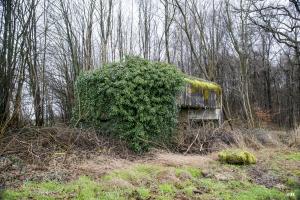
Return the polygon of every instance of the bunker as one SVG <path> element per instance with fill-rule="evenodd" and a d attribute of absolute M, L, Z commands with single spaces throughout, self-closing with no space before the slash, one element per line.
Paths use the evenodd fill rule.
<path fill-rule="evenodd" d="M 212 82 L 202 79 L 190 76 L 187 76 L 185 79 L 186 84 L 184 89 L 178 99 L 178 105 L 180 106 L 179 119 L 179 127 L 185 131 L 191 128 L 197 128 L 202 125 L 207 124 L 215 127 L 220 126 L 222 122 L 222 91 L 221 86 L 216 83 Z"/>

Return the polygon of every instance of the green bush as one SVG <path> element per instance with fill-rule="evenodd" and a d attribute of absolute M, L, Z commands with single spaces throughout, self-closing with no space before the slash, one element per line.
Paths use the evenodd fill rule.
<path fill-rule="evenodd" d="M 146 151 L 150 145 L 149 141 L 168 141 L 176 124 L 178 108 L 177 109 L 176 98 L 181 89 L 184 84 L 184 75 L 175 68 L 177 67 L 164 63 L 152 62 L 136 57 L 127 57 L 125 60 L 107 65 L 101 69 L 88 72 L 81 74 L 78 78 L 75 85 L 76 104 L 73 114 L 73 121 L 77 124 L 81 124 L 85 126 L 92 126 L 97 127 L 106 132 L 115 134 L 121 138 L 126 140 L 134 151 L 141 152 Z"/>
<path fill-rule="evenodd" d="M 246 165 L 251 164 L 255 164 L 256 162 L 256 157 L 251 153 L 247 151 L 236 149 L 228 149 L 230 150 L 225 150 L 220 152 L 218 155 L 220 161 L 226 163 L 231 164 Z"/>

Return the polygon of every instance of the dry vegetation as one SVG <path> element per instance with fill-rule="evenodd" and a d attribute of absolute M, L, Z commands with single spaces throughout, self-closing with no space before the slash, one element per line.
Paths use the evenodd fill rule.
<path fill-rule="evenodd" d="M 19 130 L 15 130 L 14 134 L 9 134 L 1 140 L 0 151 L 1 155 L 0 164 L 1 171 L 0 180 L 2 189 L 6 188 L 7 199 L 16 199 L 13 194 L 18 195 L 31 194 L 34 199 L 43 199 L 44 194 L 38 192 L 39 196 L 33 194 L 36 189 L 35 183 L 54 184 L 53 189 L 42 186 L 37 190 L 52 192 L 53 198 L 86 199 L 77 197 L 84 191 L 70 192 L 59 192 L 63 186 L 59 183 L 67 182 L 71 188 L 83 181 L 87 181 L 92 187 L 99 188 L 107 193 L 117 192 L 119 199 L 141 199 L 140 192 L 147 191 L 147 199 L 159 199 L 163 197 L 167 199 L 192 199 L 196 198 L 209 199 L 216 197 L 217 193 L 231 188 L 226 198 L 231 199 L 235 191 L 247 193 L 247 187 L 258 189 L 258 196 L 254 196 L 254 200 L 264 193 L 268 194 L 273 192 L 281 197 L 285 197 L 290 192 L 299 185 L 300 168 L 299 153 L 295 153 L 299 147 L 299 129 L 291 132 L 277 131 L 268 131 L 263 129 L 243 130 L 237 130 L 232 131 L 222 128 L 215 130 L 202 129 L 201 136 L 195 135 L 185 139 L 185 145 L 181 144 L 167 151 L 154 149 L 149 153 L 142 156 L 133 153 L 127 149 L 125 144 L 121 142 L 90 130 L 73 129 L 61 126 L 50 128 L 26 128 Z M 222 164 L 217 161 L 217 151 L 227 148 L 243 148 L 254 152 L 257 157 L 257 165 L 238 167 Z M 145 179 L 137 175 L 141 166 L 147 169 L 146 175 L 152 178 L 147 182 L 153 182 L 149 185 L 141 180 Z M 187 168 L 201 172 L 199 177 L 193 177 Z M 119 189 L 117 190 L 105 189 L 108 184 Z M 29 181 L 33 184 L 27 186 L 22 184 Z M 181 179 L 187 179 L 188 185 L 179 185 L 186 183 Z M 13 191 L 8 189 L 16 187 L 21 189 Z M 188 155 L 178 154 L 178 150 L 187 154 Z M 184 171 L 182 176 L 175 172 Z M 152 177 L 151 170 L 156 170 Z M 81 178 L 88 175 L 89 179 Z M 127 191 L 123 188 L 132 188 Z M 171 189 L 166 193 L 162 191 Z M 201 157 L 198 153 L 205 154 Z M 240 189 L 239 182 L 243 185 Z M 102 199 L 114 199 L 109 197 Z M 24 199 L 32 197 L 29 195 Z"/>
<path fill-rule="evenodd" d="M 288 131 L 272 130 L 267 130 L 263 128 L 255 128 L 251 129 L 243 128 L 236 128 L 232 130 L 225 123 L 220 127 L 215 129 L 213 128 L 205 127 L 205 126 L 198 129 L 193 129 L 187 133 L 179 135 L 175 138 L 176 142 L 176 147 L 177 151 L 187 153 L 197 153 L 204 154 L 232 147 L 241 148 L 249 148 L 257 150 L 261 149 L 265 147 L 284 147 L 286 146 L 294 148 L 299 148 L 300 140 L 300 128 L 293 130 Z"/>

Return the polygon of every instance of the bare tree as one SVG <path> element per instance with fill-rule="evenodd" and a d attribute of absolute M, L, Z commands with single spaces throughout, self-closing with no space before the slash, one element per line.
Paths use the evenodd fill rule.
<path fill-rule="evenodd" d="M 99 8 L 98 10 L 97 8 L 97 20 L 99 21 L 100 27 L 101 48 L 101 60 L 102 64 L 103 64 L 107 63 L 108 59 L 107 57 L 108 53 L 108 40 L 111 34 L 112 19 L 113 5 L 113 0 L 103 1 L 105 0 L 100 0 L 99 3 L 100 3 Z"/>
<path fill-rule="evenodd" d="M 84 56 L 85 68 L 83 69 L 88 70 L 93 69 L 92 54 L 92 45 L 93 47 L 92 41 L 92 37 L 94 21 L 95 6 L 96 6 L 95 0 L 91 0 L 88 9 L 86 23 L 87 24 L 85 40 Z"/>
<path fill-rule="evenodd" d="M 300 16 L 299 1 L 291 0 L 285 5 L 282 1 L 242 0 L 238 2 L 230 0 L 213 1 L 181 0 L 131 0 L 129 6 L 120 0 L 61 0 L 57 1 L 43 0 L 0 0 L 0 124 L 2 133 L 8 127 L 18 126 L 26 122 L 40 126 L 54 124 L 58 119 L 68 123 L 71 119 L 74 102 L 74 84 L 81 71 L 92 70 L 109 62 L 121 59 L 128 54 L 141 56 L 147 59 L 177 64 L 184 73 L 217 82 L 223 86 L 224 107 L 228 118 L 243 118 L 251 126 L 256 124 L 257 111 L 271 113 L 274 122 L 294 127 L 300 122 L 300 52 L 299 48 Z"/>
<path fill-rule="evenodd" d="M 143 0 L 139 0 L 139 25 L 139 29 L 140 51 L 141 51 L 144 58 L 149 59 L 150 57 L 151 45 L 151 21 L 153 17 L 152 13 L 152 3 L 151 1 Z"/>
<path fill-rule="evenodd" d="M 209 79 L 209 76 L 207 70 L 203 64 L 202 65 L 199 56 L 199 55 L 196 50 L 192 36 L 192 32 L 188 21 L 188 2 L 186 1 L 183 3 L 178 0 L 175 0 L 175 4 L 181 14 L 183 21 L 183 26 L 179 21 L 178 23 L 185 33 L 187 37 L 193 57 L 196 62 L 197 66 L 200 68 L 203 75 L 203 78 Z"/>
<path fill-rule="evenodd" d="M 291 54 L 292 56 L 290 59 L 293 66 L 288 70 L 289 74 L 287 76 L 287 83 L 290 93 L 289 95 L 291 100 L 289 108 L 290 114 L 290 125 L 294 127 L 297 125 L 297 120 L 300 116 L 300 52 L 299 48 L 300 43 L 299 41 L 300 21 L 299 2 L 294 0 L 290 0 L 290 5 L 283 5 L 279 2 L 270 4 L 271 3 L 265 3 L 261 1 L 255 1 L 250 1 L 251 5 L 251 22 L 258 26 L 263 30 L 271 34 L 278 43 L 286 46 L 292 50 Z"/>
<path fill-rule="evenodd" d="M 249 18 L 249 14 L 247 10 L 248 5 L 242 0 L 240 0 L 239 7 L 240 5 L 240 11 L 238 15 L 238 26 L 234 28 L 232 16 L 230 9 L 230 5 L 228 1 L 226 3 L 226 21 L 228 33 L 234 49 L 238 55 L 239 59 L 239 71 L 240 85 L 239 89 L 241 98 L 242 107 L 247 120 L 250 126 L 254 126 L 254 120 L 249 95 L 249 57 L 250 51 L 249 47 L 252 46 L 248 43 L 251 41 L 250 36 L 250 28 L 248 25 Z M 239 32 L 233 30 L 235 29 Z"/>

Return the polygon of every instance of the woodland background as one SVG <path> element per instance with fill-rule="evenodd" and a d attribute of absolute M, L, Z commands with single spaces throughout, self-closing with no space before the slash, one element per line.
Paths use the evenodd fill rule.
<path fill-rule="evenodd" d="M 259 119 L 277 124 L 281 127 L 288 128 L 296 127 L 300 119 L 300 51 L 299 47 L 300 21 L 300 2 L 296 0 L 267 1 L 253 0 L 208 0 L 204 1 L 196 0 L 32 0 L 0 0 L 0 118 L 1 136 L 9 128 L 27 125 L 50 126 L 58 122 L 69 123 L 74 105 L 74 83 L 80 72 L 93 69 L 100 68 L 105 64 L 123 59 L 125 55 L 137 55 L 150 60 L 167 62 L 177 65 L 183 72 L 219 83 L 223 89 L 223 105 L 227 119 L 239 119 L 245 121 L 249 127 L 254 127 Z"/>

